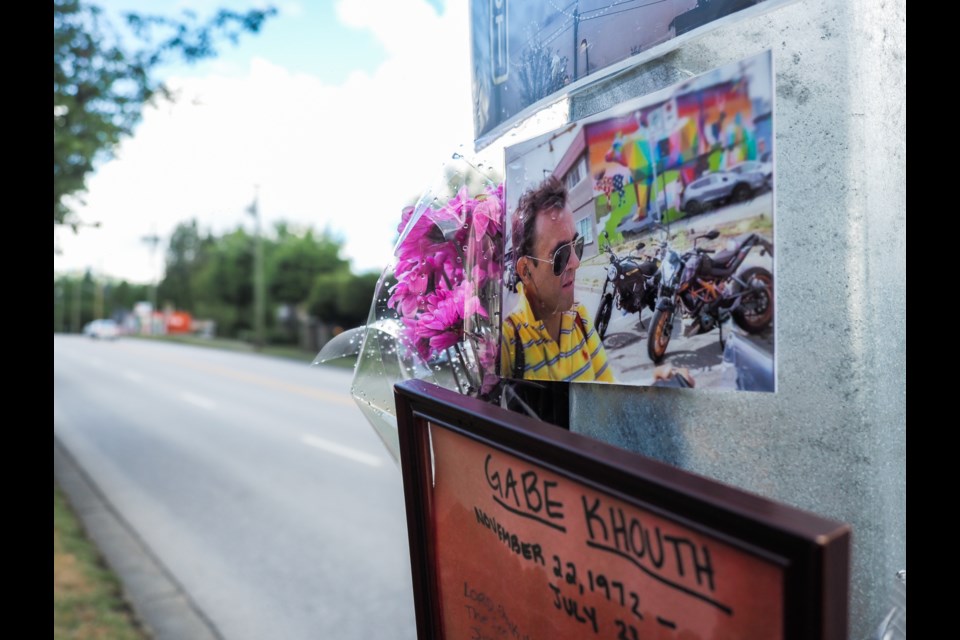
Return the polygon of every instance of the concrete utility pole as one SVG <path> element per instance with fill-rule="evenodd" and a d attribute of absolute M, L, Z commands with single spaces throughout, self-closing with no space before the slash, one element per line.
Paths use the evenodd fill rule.
<path fill-rule="evenodd" d="M 104 318 L 104 287 L 103 283 L 99 278 L 95 277 L 94 280 L 95 291 L 94 306 L 94 319 Z"/>
<path fill-rule="evenodd" d="M 72 311 L 73 318 L 72 325 L 73 332 L 82 333 L 82 328 L 81 324 L 82 318 L 81 312 L 82 300 L 82 290 L 84 277 L 82 275 L 77 278 L 74 290 L 75 292 L 75 300 Z"/>
<path fill-rule="evenodd" d="M 578 34 L 580 18 L 579 9 L 579 0 L 578 0 L 573 12 L 573 72 L 573 80 L 575 81 L 579 79 L 579 63 L 578 40 Z"/>
<path fill-rule="evenodd" d="M 54 302 L 55 306 L 55 324 L 54 329 L 55 333 L 60 333 L 64 332 L 64 320 L 66 301 L 63 287 L 58 283 L 55 287 L 55 298 Z"/>
<path fill-rule="evenodd" d="M 259 351 L 264 345 L 265 287 L 264 276 L 263 251 L 258 203 L 258 186 L 256 186 L 254 199 L 247 211 L 254 217 L 255 223 L 254 290 L 254 298 L 255 348 Z"/>
<path fill-rule="evenodd" d="M 154 273 L 151 291 L 151 308 L 149 326 L 149 334 L 154 335 L 154 315 L 157 310 L 157 299 L 158 275 Z M 151 267 L 155 268 L 155 253 L 161 239 L 157 233 L 154 231 L 149 235 L 142 236 L 141 240 L 150 247 Z"/>

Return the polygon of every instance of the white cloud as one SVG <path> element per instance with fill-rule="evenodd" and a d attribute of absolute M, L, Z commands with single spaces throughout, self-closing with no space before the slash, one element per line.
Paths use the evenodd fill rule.
<path fill-rule="evenodd" d="M 339 14 L 349 25 L 370 30 L 384 45 L 388 57 L 373 73 L 353 72 L 342 85 L 325 85 L 313 76 L 293 73 L 264 59 L 253 59 L 245 73 L 168 80 L 181 93 L 178 102 L 147 109 L 135 136 L 122 144 L 117 159 L 103 166 L 90 180 L 86 206 L 78 212 L 85 221 L 101 221 L 101 229 L 84 229 L 77 235 L 61 230 L 58 239 L 64 254 L 55 258 L 55 271 L 87 268 L 108 275 L 147 283 L 161 262 L 159 254 L 153 261 L 142 237 L 155 231 L 166 239 L 177 223 L 192 218 L 218 233 L 241 224 L 251 229 L 252 219 L 245 213 L 259 184 L 261 214 L 265 228 L 280 220 L 330 229 L 346 237 L 345 252 L 357 270 L 386 266 L 401 207 L 436 178 L 456 146 L 473 141 L 467 3 L 451 1 L 441 17 L 425 2 L 414 0 L 377 2 L 345 0 L 338 6 Z"/>
<path fill-rule="evenodd" d="M 446 15 L 439 16 L 434 8 L 424 2 L 396 2 L 392 0 L 341 0 L 337 5 L 337 14 L 346 25 L 371 31 L 390 53 L 399 54 L 404 53 L 417 55 L 428 52 L 434 55 L 442 51 L 436 48 L 436 44 L 449 44 L 451 35 L 462 30 L 460 25 L 452 25 L 448 17 L 451 12 L 462 13 L 464 29 L 466 23 L 465 2 L 455 0 L 447 5 Z M 469 45 L 467 40 L 458 46 Z"/>

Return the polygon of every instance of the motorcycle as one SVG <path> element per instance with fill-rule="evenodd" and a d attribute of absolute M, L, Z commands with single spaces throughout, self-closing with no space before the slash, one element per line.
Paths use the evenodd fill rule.
<path fill-rule="evenodd" d="M 644 307 L 654 311 L 658 288 L 659 265 L 656 259 L 645 256 L 618 256 L 612 249 L 607 232 L 603 231 L 603 236 L 607 241 L 604 248 L 609 255 L 610 263 L 607 268 L 607 273 L 595 318 L 595 327 L 602 342 L 607 331 L 614 306 L 626 312 L 641 314 Z M 647 245 L 640 241 L 635 247 L 638 252 Z"/>
<path fill-rule="evenodd" d="M 759 245 L 761 254 L 773 256 L 773 246 L 768 240 L 754 233 L 743 236 L 730 249 L 719 252 L 697 247 L 698 240 L 712 240 L 719 237 L 719 231 L 713 230 L 695 238 L 693 249 L 681 254 L 671 247 L 667 239 L 660 242 L 660 281 L 654 313 L 649 324 L 647 348 L 650 359 L 657 364 L 663 361 L 670 341 L 676 314 L 680 313 L 683 319 L 693 319 L 684 332 L 684 336 L 699 335 L 719 326 L 721 349 L 724 345 L 722 324 L 731 316 L 741 329 L 750 334 L 760 333 L 772 323 L 774 312 L 774 297 L 773 274 L 767 269 L 756 265 L 736 273 L 751 250 Z"/>

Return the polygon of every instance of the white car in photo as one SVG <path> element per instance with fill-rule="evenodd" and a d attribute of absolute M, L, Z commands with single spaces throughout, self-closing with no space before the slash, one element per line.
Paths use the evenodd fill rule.
<path fill-rule="evenodd" d="M 729 171 L 719 171 L 704 174 L 686 186 L 681 197 L 681 208 L 687 215 L 696 215 L 713 206 L 720 206 L 735 202 L 744 202 L 754 197 L 756 193 L 765 188 L 765 179 L 762 174 L 756 172 L 740 173 Z"/>
<path fill-rule="evenodd" d="M 765 188 L 772 188 L 773 176 L 773 167 L 771 162 L 764 162 L 755 160 L 741 162 L 729 168 L 729 171 L 737 174 L 743 176 L 751 174 L 762 176 Z"/>

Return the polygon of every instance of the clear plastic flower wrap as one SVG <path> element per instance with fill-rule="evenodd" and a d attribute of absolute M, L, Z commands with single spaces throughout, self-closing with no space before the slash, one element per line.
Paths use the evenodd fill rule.
<path fill-rule="evenodd" d="M 391 263 L 384 269 L 377 285 L 366 325 L 347 331 L 323 346 L 314 363 L 350 356 L 357 356 L 351 392 L 356 402 L 396 461 L 400 459 L 393 386 L 401 380 L 418 379 L 488 401 L 500 381 L 497 371 L 500 330 L 500 309 L 503 250 L 503 185 L 484 173 L 482 165 L 474 165 L 456 153 L 435 184 L 422 195 L 416 205 L 402 209 L 397 230 L 399 234 Z"/>

